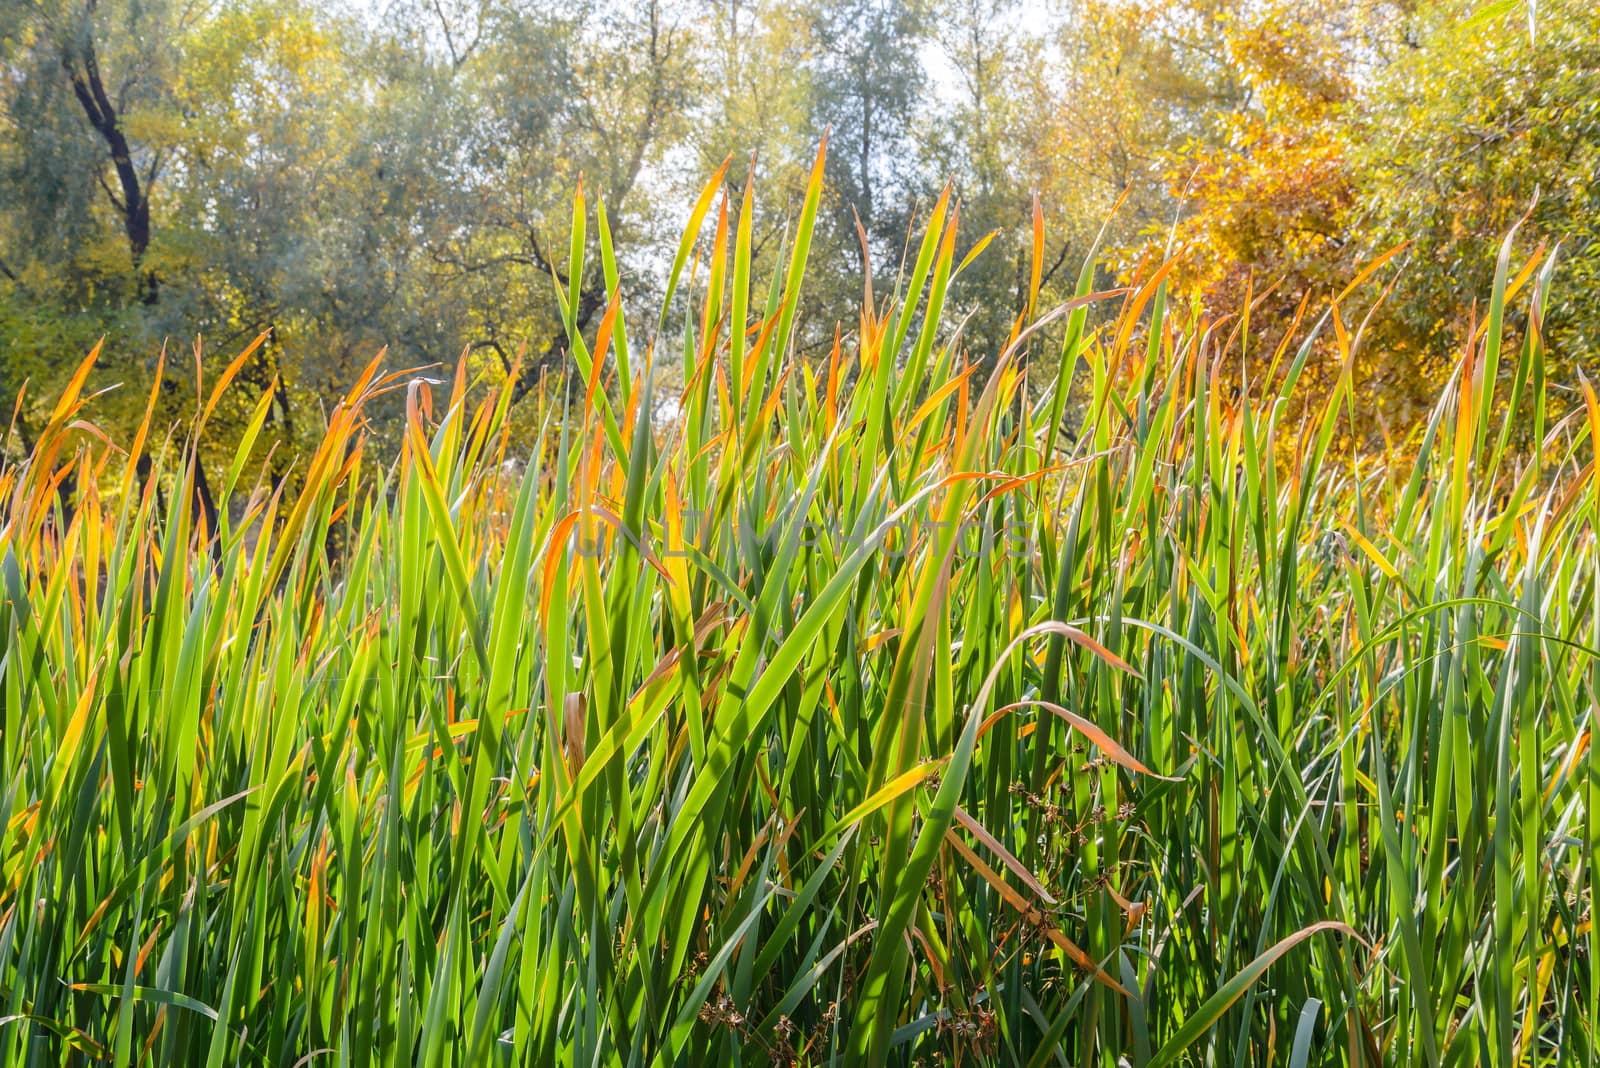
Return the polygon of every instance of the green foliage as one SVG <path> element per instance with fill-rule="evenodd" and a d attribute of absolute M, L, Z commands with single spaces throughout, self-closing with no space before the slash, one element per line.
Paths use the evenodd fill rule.
<path fill-rule="evenodd" d="M 857 220 L 882 260 L 884 249 L 897 249 L 904 239 L 911 206 L 907 197 L 894 197 L 896 190 L 915 190 L 913 118 L 927 87 L 918 51 L 929 34 L 930 10 L 917 0 L 844 0 L 815 4 L 811 19 L 818 58 L 813 96 L 813 128 L 829 128 L 834 149 L 829 156 L 829 209 L 826 215 L 835 243 L 863 254 L 856 228 Z M 878 264 L 876 269 L 892 272 L 893 264 Z"/>
<path fill-rule="evenodd" d="M 1525 242 L 1562 242 L 1562 284 L 1552 302 L 1547 330 L 1566 360 L 1592 372 L 1600 355 L 1600 133 L 1600 8 L 1583 0 L 1542 0 L 1531 10 L 1523 4 L 1480 6 L 1449 1 L 1427 9 L 1385 76 L 1361 128 L 1359 167 L 1363 203 L 1355 221 L 1373 241 L 1412 242 L 1412 265 L 1397 290 L 1393 316 L 1399 342 L 1434 355 L 1461 334 L 1472 299 L 1489 282 L 1488 251 L 1526 213 Z"/>
<path fill-rule="evenodd" d="M 1561 243 L 1563 280 L 1544 327 L 1561 359 L 1550 368 L 1557 381 L 1575 387 L 1578 371 L 1593 370 L 1596 275 L 1600 137 L 1600 9 L 1581 0 L 1487 5 L 1442 0 L 1420 4 L 1271 4 L 1241 10 L 1221 22 L 1216 39 L 1248 95 L 1223 116 L 1224 135 L 1167 152 L 1171 189 L 1184 206 L 1174 236 L 1180 251 L 1177 288 L 1230 308 L 1253 301 L 1252 328 L 1283 337 L 1304 301 L 1331 298 L 1362 266 L 1403 245 L 1402 273 L 1367 325 L 1357 358 L 1357 395 L 1373 426 L 1401 432 L 1425 416 L 1482 309 L 1474 301 L 1490 284 L 1492 255 L 1503 234 L 1517 227 L 1526 250 Z M 1313 376 L 1330 385 L 1342 372 L 1342 356 L 1330 346 L 1310 362 Z M 1149 243 L 1164 252 L 1170 235 L 1162 228 Z"/>
<path fill-rule="evenodd" d="M 671 275 L 662 335 L 611 300 L 591 347 L 574 316 L 592 210 L 579 198 L 559 302 L 583 390 L 542 400 L 537 438 L 512 434 L 510 378 L 482 382 L 464 362 L 450 385 L 367 367 L 335 407 L 296 487 L 259 481 L 245 517 L 195 511 L 196 451 L 251 353 L 205 383 L 195 422 L 172 433 L 148 415 L 119 452 L 86 427 L 91 356 L 63 387 L 26 456 L 0 468 L 0 1060 L 277 1066 L 326 1057 L 354 1064 L 1567 1064 L 1592 1060 L 1600 962 L 1589 904 L 1600 843 L 1595 727 L 1599 401 L 1552 407 L 1540 334 L 1506 345 L 1506 311 L 1547 305 L 1550 261 L 1523 284 L 1508 241 L 1487 299 L 1487 325 L 1405 452 L 1364 458 L 1335 449 L 1352 407 L 1348 376 L 1299 421 L 1313 334 L 1298 336 L 1272 396 L 1242 390 L 1237 368 L 1262 361 L 1259 334 L 1221 331 L 1169 304 L 1160 282 L 1034 312 L 978 392 L 939 325 L 957 246 L 950 202 L 937 204 L 887 318 L 864 306 L 861 330 L 816 367 L 778 329 L 830 264 L 806 266 L 825 162 L 819 158 L 766 305 L 719 173 L 696 204 Z M 662 425 L 650 352 L 681 344 L 691 373 Z M 365 410 L 386 393 L 405 398 L 398 459 L 365 435 Z M 255 403 L 216 493 L 248 485 L 267 397 Z M 1015 357 L 1067 320 L 1060 373 L 1037 375 Z M 611 353 L 631 374 L 612 396 L 601 387 Z M 697 279 L 686 273 L 702 225 L 713 235 Z M 1507 447 L 1514 424 L 1547 447 L 1525 455 Z M 1319 326 L 1346 338 L 1347 295 Z M 1076 442 L 1056 433 L 1061 410 L 1077 412 Z"/>
<path fill-rule="evenodd" d="M 265 0 L 175 6 L 169 0 L 0 0 L 0 389 L 9 400 L 31 380 L 21 422 L 34 428 L 79 353 L 102 334 L 113 340 L 93 385 L 123 384 L 126 395 L 99 407 L 105 430 L 131 434 L 160 351 L 232 351 L 270 330 L 242 381 L 279 395 L 259 443 L 284 473 L 321 438 L 325 411 L 380 345 L 405 366 L 448 366 L 466 351 L 476 373 L 513 377 L 517 426 L 531 434 L 535 394 L 570 384 L 580 368 L 564 321 L 543 298 L 552 274 L 568 286 L 563 230 L 573 188 L 604 208 L 629 301 L 655 302 L 676 240 L 663 207 L 692 195 L 699 176 L 733 156 L 732 177 L 766 189 L 749 219 L 751 267 L 771 275 L 802 208 L 813 145 L 831 128 L 833 150 L 812 242 L 830 261 L 869 254 L 881 316 L 912 221 L 951 188 L 969 245 L 993 242 L 952 280 L 946 295 L 970 352 L 993 360 L 1028 305 L 1035 196 L 1054 241 L 1040 263 L 1042 293 L 1062 300 L 1077 289 L 1076 267 L 1098 241 L 1102 288 L 1176 255 L 1172 296 L 1236 309 L 1249 300 L 1267 353 L 1290 332 L 1303 300 L 1326 300 L 1365 265 L 1405 241 L 1404 271 L 1357 345 L 1356 393 L 1368 427 L 1399 435 L 1421 418 L 1458 355 L 1497 239 L 1531 208 L 1522 251 L 1561 241 L 1565 281 L 1545 327 L 1564 355 L 1551 374 L 1568 388 L 1593 361 L 1595 309 L 1600 14 L 1582 0 L 1372 0 L 1286 4 L 1217 0 L 1071 0 L 1047 9 L 1013 0 L 721 0 L 717 1 L 400 0 L 380 10 Z M 833 273 L 813 279 L 792 339 L 815 363 L 858 325 L 856 279 Z M 594 227 L 572 297 L 573 320 L 591 345 L 609 300 Z M 254 400 L 219 410 L 203 453 L 212 475 L 224 467 Z M 162 383 L 163 420 L 197 403 L 184 374 Z M 1306 372 L 1329 387 L 1343 370 L 1336 351 L 1322 345 Z M 373 412 L 373 431 L 398 443 L 397 404 Z M 674 346 L 657 360 L 679 382 L 692 370 Z"/>

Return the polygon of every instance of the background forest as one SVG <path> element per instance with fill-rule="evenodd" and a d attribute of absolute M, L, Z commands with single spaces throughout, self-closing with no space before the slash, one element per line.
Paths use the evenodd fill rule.
<path fill-rule="evenodd" d="M 94 385 L 124 385 L 96 405 L 100 424 L 117 440 L 136 421 L 163 346 L 169 351 L 161 419 L 194 408 L 193 344 L 218 366 L 264 330 L 272 333 L 211 425 L 218 464 L 263 391 L 279 383 L 262 442 L 281 473 L 322 434 L 323 410 L 382 345 L 390 366 L 451 365 L 463 351 L 490 380 L 516 372 L 515 398 L 572 373 L 553 285 L 576 293 L 576 321 L 591 337 L 606 302 L 598 265 L 577 281 L 564 277 L 574 190 L 604 210 L 629 305 L 657 302 L 684 204 L 729 153 L 733 204 L 752 175 L 761 191 L 751 222 L 759 278 L 783 242 L 821 136 L 831 130 L 828 176 L 796 351 L 819 354 L 856 321 L 862 267 L 889 291 L 909 233 L 948 180 L 960 203 L 961 254 L 995 236 L 953 287 L 952 303 L 973 359 L 993 358 L 1026 297 L 1033 194 L 1045 213 L 1044 300 L 1065 296 L 1102 225 L 1104 285 L 1175 255 L 1174 294 L 1229 312 L 1254 299 L 1253 330 L 1283 332 L 1304 300 L 1327 296 L 1393 245 L 1411 242 L 1381 279 L 1392 287 L 1369 326 L 1357 382 L 1378 434 L 1409 424 L 1437 385 L 1488 282 L 1499 238 L 1530 208 L 1522 241 L 1564 241 L 1548 330 L 1559 385 L 1600 351 L 1600 16 L 1592 2 L 1141 0 L 840 0 L 612 3 L 575 0 L 0 0 L 0 398 L 23 397 L 7 449 L 25 451 L 70 369 L 101 335 L 108 339 Z"/>

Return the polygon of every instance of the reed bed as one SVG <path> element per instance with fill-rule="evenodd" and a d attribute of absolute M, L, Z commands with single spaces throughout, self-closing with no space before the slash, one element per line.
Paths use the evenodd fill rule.
<path fill-rule="evenodd" d="M 370 367 L 329 415 L 322 445 L 278 484 L 252 470 L 269 395 L 214 486 L 250 506 L 209 526 L 193 502 L 197 441 L 249 350 L 206 386 L 193 422 L 113 444 L 94 433 L 89 357 L 28 454 L 0 468 L 0 703 L 0 1064 L 564 1064 L 1591 1065 L 1600 976 L 1591 911 L 1596 809 L 1596 398 L 1548 383 L 1538 324 L 1555 261 L 1513 262 L 1508 238 L 1493 294 L 1427 424 L 1381 453 L 1365 453 L 1350 371 L 1376 273 L 1264 344 L 1262 324 L 1168 305 L 1163 272 L 1118 289 L 1043 308 L 1035 257 L 1029 299 L 1006 352 L 965 355 L 946 306 L 958 260 L 958 206 L 941 199 L 891 294 L 869 295 L 830 353 L 800 359 L 792 340 L 820 189 L 821 155 L 780 270 L 753 280 L 749 201 L 729 204 L 719 171 L 692 210 L 658 320 L 625 325 L 605 210 L 576 197 L 569 279 L 597 245 L 613 300 L 592 343 L 570 330 L 579 389 L 545 392 L 532 435 L 513 432 L 508 393 L 461 371 L 440 383 Z M 404 395 L 404 445 L 377 457 L 364 413 L 384 393 Z M 662 398 L 653 368 L 671 351 L 687 369 L 682 394 Z M 1306 385 L 1331 361 L 1333 388 Z"/>

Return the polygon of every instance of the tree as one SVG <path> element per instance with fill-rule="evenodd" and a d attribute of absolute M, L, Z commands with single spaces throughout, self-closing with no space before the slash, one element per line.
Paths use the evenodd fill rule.
<path fill-rule="evenodd" d="M 681 202 L 693 199 L 704 182 L 730 155 L 734 158 L 727 174 L 727 191 L 735 225 L 747 181 L 762 193 L 759 199 L 752 195 L 753 277 L 765 277 L 776 267 L 781 235 L 802 201 L 819 137 L 811 122 L 817 88 L 813 76 L 817 45 L 809 12 L 778 0 L 721 0 L 704 5 L 699 27 L 698 64 L 702 71 L 684 130 L 693 150 L 693 163 L 669 185 L 669 193 Z M 819 248 L 819 258 L 833 255 L 837 250 Z M 808 281 L 808 294 L 819 296 Z"/>
<path fill-rule="evenodd" d="M 1488 294 L 1500 240 L 1531 207 L 1523 245 L 1561 240 L 1565 276 L 1545 326 L 1551 349 L 1569 364 L 1592 360 L 1600 345 L 1594 326 L 1600 307 L 1592 298 L 1600 275 L 1600 180 L 1600 10 L 1576 0 L 1539 4 L 1531 33 L 1527 10 L 1520 3 L 1483 9 L 1453 0 L 1415 5 L 1377 1 L 1364 4 L 1269 6 L 1223 20 L 1220 41 L 1246 92 L 1238 107 L 1220 113 L 1223 135 L 1167 154 L 1172 191 L 1185 205 L 1176 234 L 1183 255 L 1174 285 L 1202 296 L 1213 309 L 1239 310 L 1250 293 L 1257 299 L 1252 329 L 1267 332 L 1267 352 L 1304 302 L 1319 308 L 1367 264 L 1402 244 L 1407 249 L 1382 279 L 1394 286 L 1367 326 L 1356 373 L 1360 405 L 1387 426 L 1400 428 L 1417 420 L 1453 365 L 1477 303 Z M 1329 338 L 1310 373 L 1331 379 L 1342 363 Z M 1360 296 L 1362 317 L 1377 298 L 1376 288 Z"/>
<path fill-rule="evenodd" d="M 1191 141 L 1165 154 L 1170 193 L 1180 207 L 1174 229 L 1150 234 L 1145 253 L 1151 261 L 1174 250 L 1178 258 L 1171 282 L 1177 294 L 1197 297 L 1213 314 L 1242 316 L 1248 304 L 1252 352 L 1270 356 L 1294 329 L 1307 330 L 1326 306 L 1383 248 L 1367 248 L 1352 229 L 1361 178 L 1353 132 L 1364 105 L 1364 89 L 1378 74 L 1399 37 L 1400 18 L 1396 5 L 1377 0 L 1369 3 L 1270 4 L 1235 11 L 1218 20 L 1216 46 L 1240 92 L 1232 106 L 1216 110 L 1211 139 Z M 1358 347 L 1357 378 L 1363 410 L 1392 425 L 1413 419 L 1423 395 L 1413 358 L 1391 350 L 1369 330 Z M 1329 386 L 1342 371 L 1346 357 L 1332 328 L 1323 334 L 1305 373 Z M 1363 321 L 1379 292 L 1373 285 L 1339 311 L 1352 330 Z M 1246 368 L 1252 379 L 1266 371 L 1265 364 Z"/>
<path fill-rule="evenodd" d="M 173 10 L 162 0 L 0 0 L 0 231 L 0 394 L 13 399 L 29 381 L 31 403 L 18 410 L 18 427 L 26 441 L 33 408 L 44 403 L 100 333 L 112 332 L 145 340 L 143 322 L 161 294 L 157 243 L 160 235 L 155 206 L 165 178 L 171 128 L 169 88 L 174 44 L 186 30 L 186 12 Z M 120 352 L 104 361 L 110 374 L 140 369 Z"/>
<path fill-rule="evenodd" d="M 1246 95 L 1220 117 L 1218 137 L 1209 144 L 1192 142 L 1168 157 L 1170 190 L 1182 208 L 1174 242 L 1182 251 L 1176 286 L 1197 291 L 1215 308 L 1236 312 L 1252 294 L 1275 286 L 1273 295 L 1252 319 L 1265 328 L 1288 323 L 1303 300 L 1341 284 L 1352 272 L 1346 253 L 1345 215 L 1353 196 L 1347 123 L 1357 90 L 1349 61 L 1348 37 L 1334 32 L 1348 5 L 1330 5 L 1310 15 L 1303 5 L 1295 12 L 1273 5 L 1245 17 L 1232 17 L 1221 26 L 1219 46 L 1225 49 Z"/>
<path fill-rule="evenodd" d="M 1104 227 L 1102 285 L 1145 253 L 1147 234 L 1167 232 L 1176 205 L 1163 178 L 1169 154 L 1181 145 L 1212 145 L 1221 127 L 1217 115 L 1235 106 L 1241 92 L 1235 72 L 1218 50 L 1218 35 L 1229 11 L 1215 4 L 1148 5 L 1117 0 L 1076 0 L 1063 6 L 1057 20 L 1026 34 L 1020 28 L 1026 7 L 1011 0 L 946 0 L 933 21 L 952 92 L 924 138 L 924 170 L 951 174 L 961 201 L 963 229 L 972 241 L 994 231 L 996 237 L 982 256 L 966 269 L 954 296 L 966 315 L 965 336 L 976 353 L 998 354 L 1026 300 L 1032 257 L 1032 204 L 1037 193 L 1044 223 L 1043 300 L 1068 296 L 1091 246 Z"/>
<path fill-rule="evenodd" d="M 589 203 L 604 203 L 619 248 L 643 246 L 654 225 L 640 179 L 679 138 L 692 72 L 693 31 L 685 12 L 656 0 L 640 6 L 613 4 L 496 6 L 486 10 L 487 30 L 470 56 L 457 53 L 449 59 L 449 75 L 462 103 L 458 147 L 444 162 L 451 180 L 427 249 L 443 283 L 474 308 L 505 308 L 508 291 L 518 311 L 505 318 L 482 318 L 468 343 L 492 351 L 505 372 L 510 370 L 519 333 L 526 339 L 542 324 L 513 391 L 520 400 L 549 369 L 565 373 L 567 331 L 550 315 L 552 279 L 566 287 L 566 231 L 573 192 L 581 178 Z M 580 330 L 592 327 L 607 296 L 595 256 L 578 285 L 575 319 Z"/>
<path fill-rule="evenodd" d="M 1045 39 L 1027 36 L 1017 28 L 1023 7 L 1014 0 L 950 0 L 937 9 L 935 37 L 947 87 L 941 106 L 923 136 L 923 172 L 949 176 L 960 205 L 962 236 L 970 243 L 994 235 L 984 252 L 964 270 L 951 297 L 962 312 L 964 346 L 981 359 L 994 359 L 1002 351 L 1028 298 L 1033 250 L 1033 210 L 1036 196 L 1046 226 L 1041 281 L 1048 294 L 1063 274 L 1075 280 L 1079 263 L 1068 261 L 1075 251 L 1081 257 L 1095 228 L 1094 212 L 1109 209 L 1067 169 L 1073 157 L 1071 117 L 1064 107 L 1067 80 L 1061 54 Z"/>
<path fill-rule="evenodd" d="M 1600 357 L 1600 9 L 1585 0 L 1540 0 L 1530 23 L 1526 5 L 1491 5 L 1486 11 L 1456 0 L 1424 5 L 1404 27 L 1404 44 L 1376 84 L 1357 126 L 1358 204 L 1350 225 L 1366 253 L 1404 240 L 1412 244 L 1386 323 L 1388 342 L 1440 371 L 1461 340 L 1466 318 L 1489 291 L 1498 245 L 1520 216 L 1532 212 L 1520 233 L 1524 253 L 1540 242 L 1561 242 L 1559 274 L 1547 323 L 1547 341 L 1564 366 L 1594 370 Z"/>
<path fill-rule="evenodd" d="M 686 201 L 731 152 L 726 192 L 734 224 L 748 173 L 767 194 L 753 205 L 754 279 L 771 278 L 824 129 L 832 129 L 826 185 L 797 332 L 799 353 L 812 353 L 855 324 L 862 267 L 870 263 L 880 302 L 891 290 L 910 225 L 949 180 L 959 203 L 961 254 L 991 231 L 997 236 L 950 289 L 970 352 L 998 353 L 1028 295 L 1036 193 L 1044 217 L 1044 301 L 1065 296 L 1094 237 L 1106 228 L 1101 285 L 1181 250 L 1172 286 L 1228 311 L 1256 297 L 1255 332 L 1286 329 L 1303 300 L 1325 298 L 1390 245 L 1411 241 L 1398 286 L 1368 332 L 1362 378 L 1400 422 L 1447 364 L 1503 234 L 1536 200 L 1525 241 L 1565 240 L 1549 339 L 1573 361 L 1597 352 L 1600 193 L 1600 13 L 1580 0 L 1543 0 L 1536 9 L 1509 0 L 1478 11 L 1465 0 L 1173 0 L 1060 0 L 1043 26 L 1022 0 L 577 0 L 402 0 L 364 16 L 299 0 L 0 0 L 0 394 L 34 382 L 18 423 L 25 437 L 59 378 L 101 334 L 110 339 L 97 381 L 127 386 L 96 406 L 105 421 L 138 419 L 161 346 L 176 354 L 201 336 L 213 365 L 265 330 L 271 336 L 240 373 L 246 386 L 211 422 L 217 454 L 266 388 L 279 395 L 261 445 L 287 474 L 321 407 L 383 345 L 393 367 L 451 362 L 466 350 L 475 373 L 498 379 L 518 369 L 517 398 L 572 372 L 552 289 L 573 290 L 575 325 L 591 336 L 610 297 L 595 250 L 597 206 L 605 205 L 628 302 L 658 297 Z M 567 279 L 572 196 L 581 180 L 590 220 L 583 276 Z M 167 360 L 158 420 L 196 401 L 186 358 Z"/>
<path fill-rule="evenodd" d="M 62 89 L 68 92 L 89 136 L 97 143 L 97 162 L 88 171 L 119 221 L 141 302 L 153 305 L 159 297 L 159 277 L 145 263 L 152 239 L 151 203 L 167 152 L 159 127 L 140 130 L 141 123 L 163 108 L 169 77 L 170 43 L 184 31 L 187 13 L 160 2 L 145 4 L 95 0 L 6 0 L 0 12 L 22 28 L 29 52 L 23 83 L 15 86 L 18 116 L 35 115 L 61 104 Z"/>
<path fill-rule="evenodd" d="M 996 240 L 964 271 L 954 296 L 965 311 L 963 333 L 967 346 L 984 358 L 998 357 L 1027 292 L 1031 254 L 1031 204 L 1043 178 L 1030 155 L 1040 132 L 1024 85 L 1014 84 L 1042 66 L 1039 43 L 1024 41 L 1014 28 L 1019 6 L 1014 0 L 951 0 L 936 11 L 933 34 L 951 82 L 944 103 L 925 136 L 924 173 L 950 175 L 959 202 L 963 235 L 969 242 L 995 232 Z M 1067 243 L 1056 239 L 1049 266 L 1051 276 L 1063 263 Z"/>
<path fill-rule="evenodd" d="M 0 39 L 5 126 L 0 131 L 0 324 L 4 324 L 3 386 L 11 397 L 27 376 L 47 398 L 52 377 L 103 332 L 113 338 L 101 375 L 130 386 L 99 409 L 109 418 L 137 419 L 162 340 L 204 336 L 215 361 L 267 329 L 272 338 L 242 370 L 243 381 L 280 392 L 262 449 L 291 438 L 296 412 L 313 413 L 385 344 L 402 366 L 451 361 L 467 346 L 494 374 L 508 373 L 522 344 L 532 341 L 515 393 L 527 394 L 547 370 L 565 373 L 566 332 L 551 313 L 552 275 L 563 284 L 569 198 L 582 175 L 592 203 L 605 199 L 620 248 L 649 248 L 654 224 L 641 180 L 680 137 L 693 33 L 683 12 L 663 3 L 517 4 L 469 0 L 397 6 L 375 27 L 296 0 L 234 0 L 169 15 L 161 0 L 0 0 L 14 30 Z M 591 328 L 605 296 L 597 265 L 580 281 L 579 324 Z M 194 403 L 183 361 L 169 361 L 162 405 Z M 221 443 L 230 437 L 226 409 L 212 424 Z M 316 434 L 315 415 L 297 421 L 305 434 Z M 240 397 L 238 418 L 247 418 L 253 399 Z M 277 454 L 287 469 L 297 450 Z"/>
<path fill-rule="evenodd" d="M 913 118 L 922 104 L 926 87 L 920 51 L 928 32 L 928 10 L 917 0 L 836 0 L 813 5 L 810 15 L 815 42 L 812 122 L 815 130 L 831 129 L 831 149 L 828 159 L 829 198 L 826 225 L 835 247 L 853 248 L 863 268 L 869 254 L 856 237 L 856 218 L 875 248 L 874 268 L 883 268 L 901 248 L 914 200 L 921 189 L 909 164 L 913 157 Z"/>

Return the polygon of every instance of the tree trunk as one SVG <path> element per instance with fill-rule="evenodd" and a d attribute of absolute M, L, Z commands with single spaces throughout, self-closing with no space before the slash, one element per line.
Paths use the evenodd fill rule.
<path fill-rule="evenodd" d="M 158 281 L 153 271 L 143 270 L 143 261 L 151 239 L 149 181 L 143 180 L 133 162 L 131 148 L 121 127 L 120 118 L 105 89 L 92 39 L 85 35 L 79 44 L 67 46 L 63 51 L 62 63 L 73 90 L 90 124 L 106 144 L 116 173 L 120 194 L 105 185 L 108 196 L 123 222 L 133 268 L 139 278 L 139 300 L 146 305 L 154 305 L 158 298 Z"/>

